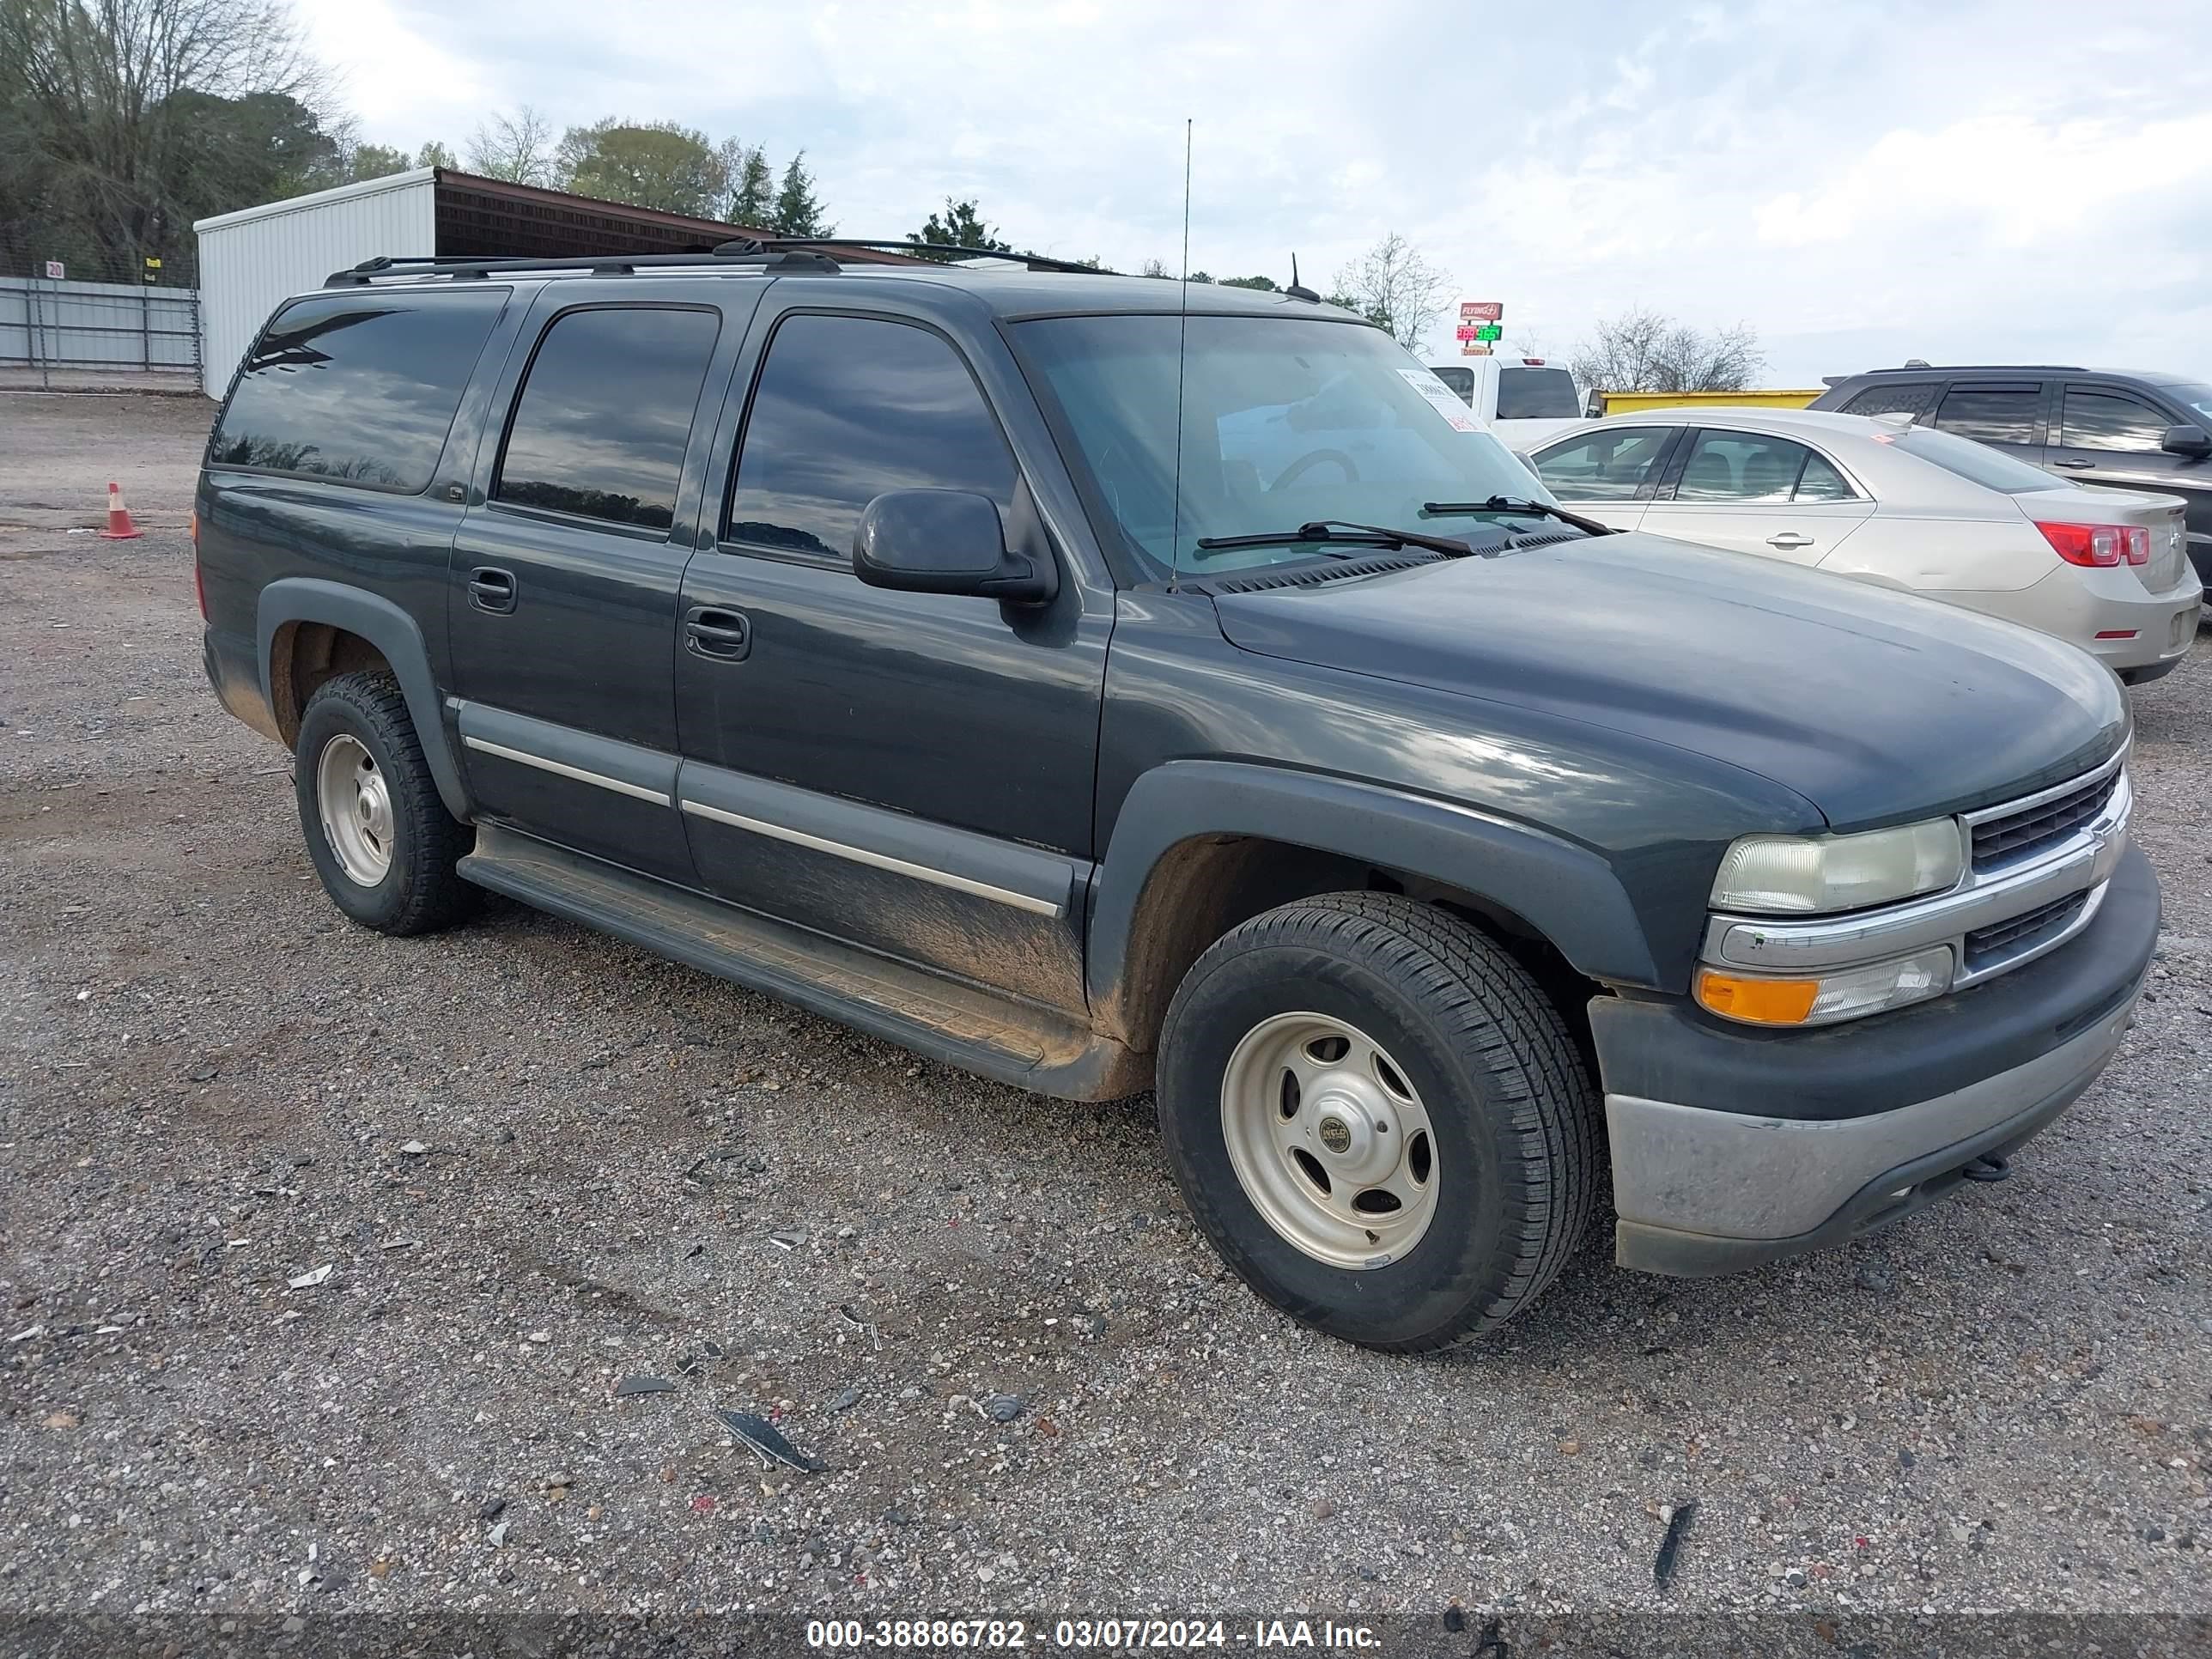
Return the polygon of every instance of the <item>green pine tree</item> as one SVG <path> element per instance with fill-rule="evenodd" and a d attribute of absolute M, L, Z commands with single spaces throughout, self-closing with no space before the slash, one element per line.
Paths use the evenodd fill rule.
<path fill-rule="evenodd" d="M 822 219 L 822 204 L 815 192 L 815 179 L 804 165 L 804 150 L 798 152 L 786 168 L 775 200 L 769 223 L 779 235 L 794 238 L 819 238 L 830 235 L 835 228 Z"/>

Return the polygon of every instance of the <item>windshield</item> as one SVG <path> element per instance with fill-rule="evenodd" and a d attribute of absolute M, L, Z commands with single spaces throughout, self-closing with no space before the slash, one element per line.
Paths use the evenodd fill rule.
<path fill-rule="evenodd" d="M 1499 421 L 1522 419 L 1579 419 L 1583 411 L 1570 373 L 1564 368 L 1509 365 L 1501 368 L 1498 398 L 1497 417 Z"/>
<path fill-rule="evenodd" d="M 1876 432 L 1875 441 L 1893 444 L 1896 448 L 1988 489 L 2010 495 L 2059 488 L 2068 482 L 1972 440 L 1914 425 L 1896 434 Z"/>
<path fill-rule="evenodd" d="M 2193 410 L 2199 422 L 2212 424 L 2212 386 L 2198 383 L 2181 383 L 2165 386 L 2159 389 L 2175 398 Z"/>
<path fill-rule="evenodd" d="M 1104 506 L 1152 573 L 1212 571 L 1314 558 L 1315 542 L 1231 550 L 1199 549 L 1200 539 L 1292 531 L 1318 520 L 1351 520 L 1455 536 L 1498 516 L 1490 514 L 1423 514 L 1423 502 L 1553 499 L 1430 369 L 1373 327 L 1310 319 L 1190 315 L 1187 360 L 1182 363 L 1181 500 L 1176 506 L 1178 341 L 1186 319 L 1172 315 L 1113 314 L 1042 319 L 1016 325 L 1018 343 L 1059 404 Z"/>

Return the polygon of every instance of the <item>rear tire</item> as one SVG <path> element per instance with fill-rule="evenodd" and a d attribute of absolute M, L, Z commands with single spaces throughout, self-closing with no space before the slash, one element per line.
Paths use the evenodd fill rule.
<path fill-rule="evenodd" d="M 336 676 L 317 689 L 302 714 L 295 750 L 295 792 L 307 849 L 325 890 L 338 909 L 362 926 L 393 936 L 418 934 L 450 926 L 474 909 L 478 890 L 457 875 L 456 862 L 470 848 L 471 831 L 444 809 L 399 687 L 387 675 L 362 672 Z"/>
<path fill-rule="evenodd" d="M 1526 969 L 1470 926 L 1437 908 L 1383 893 L 1341 893 L 1289 904 L 1245 922 L 1212 946 L 1185 976 L 1164 1022 L 1158 1066 L 1158 1117 L 1175 1176 L 1197 1224 L 1255 1291 L 1297 1319 L 1347 1341 L 1393 1352 L 1440 1349 L 1481 1338 L 1535 1300 L 1586 1234 L 1602 1176 L 1599 1103 L 1567 1024 Z"/>

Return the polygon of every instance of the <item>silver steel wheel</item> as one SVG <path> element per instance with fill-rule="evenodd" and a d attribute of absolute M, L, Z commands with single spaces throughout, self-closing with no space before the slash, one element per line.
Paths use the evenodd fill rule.
<path fill-rule="evenodd" d="M 381 883 L 391 868 L 393 843 L 393 817 L 388 784 L 372 755 L 356 738 L 341 732 L 326 742 L 317 761 L 316 796 L 323 831 L 346 877 L 361 886 L 374 887 Z"/>
<path fill-rule="evenodd" d="M 1402 1069 L 1370 1037 L 1345 1021 L 1316 1013 L 1285 1013 L 1263 1021 L 1243 1037 L 1230 1057 L 1222 1084 L 1221 1110 L 1226 1148 L 1245 1194 L 1279 1236 L 1310 1257 L 1340 1267 L 1371 1270 L 1403 1257 L 1424 1236 L 1436 1213 L 1440 1174 L 1431 1121 Z"/>

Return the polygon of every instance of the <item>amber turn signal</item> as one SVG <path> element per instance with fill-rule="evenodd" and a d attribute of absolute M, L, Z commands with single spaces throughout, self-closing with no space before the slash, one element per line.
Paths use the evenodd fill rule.
<path fill-rule="evenodd" d="M 1818 980 L 1735 976 L 1707 969 L 1698 972 L 1696 999 L 1711 1012 L 1735 1020 L 1769 1024 L 1801 1024 L 1808 1018 L 1821 986 Z"/>

